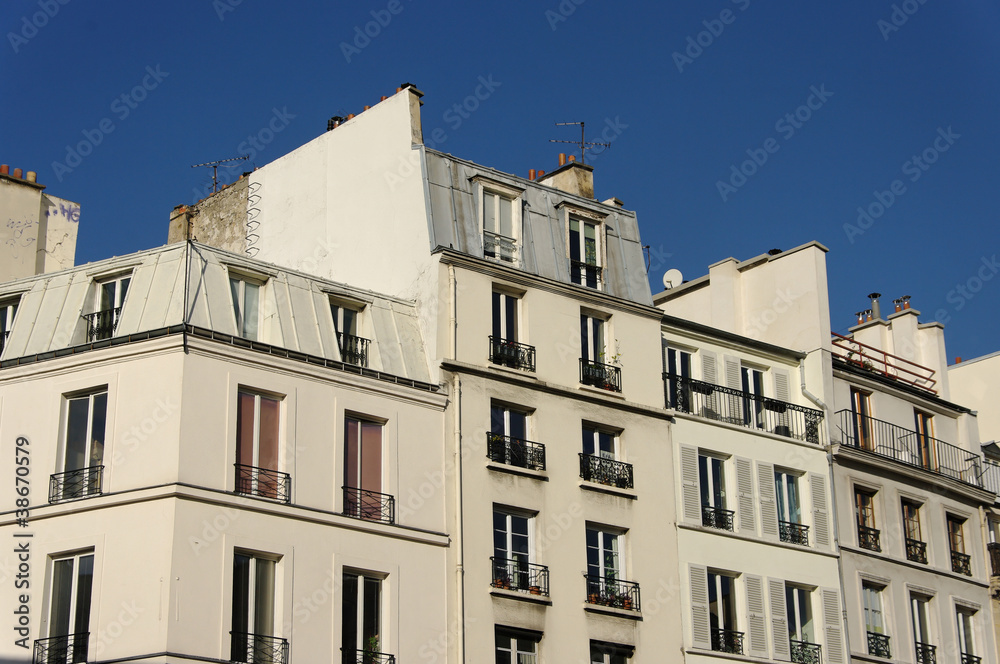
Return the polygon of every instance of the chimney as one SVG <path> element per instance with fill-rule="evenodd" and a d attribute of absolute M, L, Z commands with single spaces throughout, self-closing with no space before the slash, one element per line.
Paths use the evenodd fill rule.
<path fill-rule="evenodd" d="M 528 179 L 533 182 L 536 178 L 536 169 L 529 169 Z"/>
<path fill-rule="evenodd" d="M 868 295 L 871 301 L 871 309 L 873 316 L 875 320 L 880 320 L 881 316 L 879 300 L 881 293 L 873 292 Z"/>
<path fill-rule="evenodd" d="M 565 154 L 559 154 L 560 167 L 546 175 L 541 170 L 537 175 L 538 182 L 555 188 L 567 193 L 594 200 L 593 171 L 593 166 L 574 161 L 565 161 Z"/>
<path fill-rule="evenodd" d="M 20 168 L 15 168 L 13 171 L 13 177 L 19 179 L 23 178 L 22 177 L 22 169 Z"/>
<path fill-rule="evenodd" d="M 566 163 L 566 154 L 564 153 L 559 153 L 558 156 L 558 163 L 560 167 L 564 166 Z"/>

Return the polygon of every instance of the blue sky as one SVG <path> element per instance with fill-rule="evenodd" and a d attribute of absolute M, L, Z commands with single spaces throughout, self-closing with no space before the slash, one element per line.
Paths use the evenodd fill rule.
<path fill-rule="evenodd" d="M 553 170 L 560 147 L 547 139 L 577 137 L 577 129 L 554 123 L 584 120 L 591 140 L 612 140 L 612 146 L 594 159 L 597 198 L 617 197 L 637 213 L 644 240 L 652 250 L 651 283 L 658 292 L 663 271 L 675 266 L 691 279 L 728 255 L 741 259 L 817 239 L 827 246 L 833 329 L 846 331 L 872 290 L 884 293 L 883 307 L 908 294 L 925 319 L 945 321 L 949 355 L 970 358 L 1000 349 L 1000 272 L 997 220 L 1000 84 L 1000 6 L 989 0 L 842 0 L 833 4 L 722 0 L 626 3 L 604 0 L 518 1 L 453 5 L 403 0 L 357 3 L 244 0 L 176 0 L 154 3 L 112 0 L 4 0 L 0 10 L 4 39 L 0 47 L 0 162 L 37 172 L 50 193 L 82 203 L 78 264 L 164 244 L 169 210 L 199 197 L 210 171 L 189 165 L 238 155 L 277 115 L 279 130 L 257 146 L 251 165 L 261 166 L 324 132 L 330 115 L 355 113 L 409 81 L 424 91 L 424 136 L 440 126 L 448 136 L 438 149 L 525 177 L 529 168 Z M 453 110 L 478 90 L 482 99 L 462 116 Z"/>

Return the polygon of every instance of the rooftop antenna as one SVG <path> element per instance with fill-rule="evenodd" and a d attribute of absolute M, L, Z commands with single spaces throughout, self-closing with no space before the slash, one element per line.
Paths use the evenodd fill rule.
<path fill-rule="evenodd" d="M 244 155 L 233 158 L 213 161 L 200 164 L 191 165 L 192 168 L 203 167 L 213 167 L 213 193 L 218 192 L 218 180 L 217 171 L 219 164 L 235 161 L 248 160 L 250 155 Z"/>
<path fill-rule="evenodd" d="M 557 126 L 579 125 L 581 129 L 581 137 L 579 141 L 571 140 L 550 139 L 550 142 L 554 142 L 571 143 L 579 146 L 581 153 L 581 161 L 585 164 L 586 160 L 585 156 L 586 150 L 593 150 L 597 145 L 608 149 L 612 143 L 588 142 L 585 139 L 585 124 L 582 120 L 581 122 L 558 122 L 554 124 Z"/>

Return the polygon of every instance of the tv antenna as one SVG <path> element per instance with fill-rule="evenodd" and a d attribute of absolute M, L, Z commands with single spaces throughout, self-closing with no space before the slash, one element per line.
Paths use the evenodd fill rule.
<path fill-rule="evenodd" d="M 218 180 L 217 171 L 219 164 L 235 161 L 244 161 L 249 159 L 249 155 L 244 155 L 233 158 L 212 161 L 200 164 L 192 165 L 191 168 L 204 167 L 213 167 L 213 193 L 218 192 Z"/>
<path fill-rule="evenodd" d="M 586 164 L 586 159 L 585 155 L 587 150 L 593 150 L 595 146 L 600 146 L 606 149 L 610 147 L 611 143 L 589 142 L 585 141 L 585 124 L 582 120 L 581 122 L 558 122 L 554 124 L 557 126 L 579 125 L 581 129 L 581 136 L 579 141 L 571 140 L 550 139 L 550 142 L 554 142 L 571 143 L 579 146 L 581 153 L 581 159 L 582 163 Z"/>

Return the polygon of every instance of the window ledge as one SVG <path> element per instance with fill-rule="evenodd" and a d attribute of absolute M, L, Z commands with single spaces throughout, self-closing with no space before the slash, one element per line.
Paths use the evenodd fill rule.
<path fill-rule="evenodd" d="M 583 609 L 588 612 L 602 614 L 612 616 L 625 618 L 633 620 L 643 620 L 641 611 L 635 610 L 629 610 L 605 606 L 583 602 Z"/>
<path fill-rule="evenodd" d="M 490 594 L 494 597 L 510 599 L 517 601 L 521 601 L 546 606 L 552 606 L 552 601 L 550 597 L 543 595 L 536 595 L 529 592 L 524 592 L 491 587 Z"/>
<path fill-rule="evenodd" d="M 510 374 L 533 380 L 538 380 L 537 376 L 534 372 L 523 369 L 515 369 L 495 364 L 487 358 L 486 363 L 491 370 L 503 373 Z"/>
<path fill-rule="evenodd" d="M 498 463 L 493 461 L 487 460 L 486 467 L 491 470 L 511 474 L 517 475 L 545 481 L 550 480 L 546 471 L 539 471 L 522 467 Z"/>
<path fill-rule="evenodd" d="M 772 662 L 773 660 L 768 657 L 762 657 L 747 655 L 741 655 L 708 649 L 693 647 L 686 647 L 684 650 L 685 654 L 722 658 L 729 660 L 752 662 Z M 880 660 L 884 662 L 889 662 L 889 660 Z"/>
<path fill-rule="evenodd" d="M 624 400 L 624 396 L 622 392 L 613 391 L 586 385 L 581 383 L 577 388 L 581 391 L 597 394 L 612 398 L 620 399 Z"/>
<path fill-rule="evenodd" d="M 583 489 L 614 495 L 635 500 L 638 496 L 637 491 L 633 489 L 624 488 L 607 485 L 580 479 L 579 486 Z"/>

